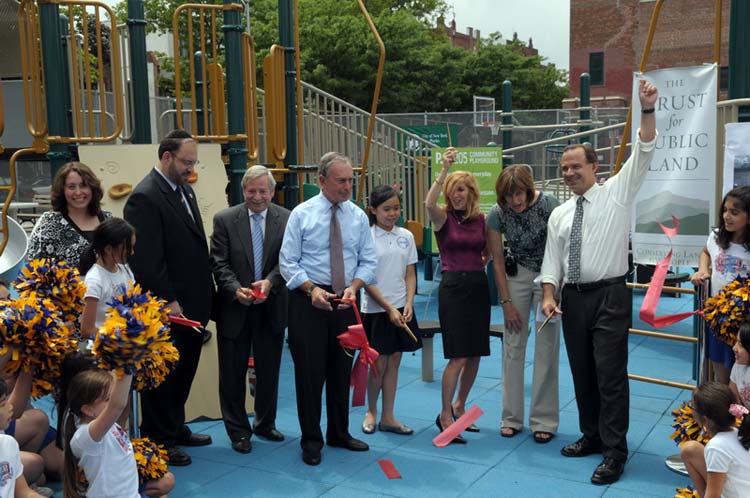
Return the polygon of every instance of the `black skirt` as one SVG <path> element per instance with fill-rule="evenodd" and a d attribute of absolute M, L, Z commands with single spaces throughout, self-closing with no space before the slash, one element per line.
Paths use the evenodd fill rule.
<path fill-rule="evenodd" d="M 415 315 L 407 324 L 418 340 L 416 344 L 404 329 L 393 324 L 389 318 L 387 312 L 381 312 L 379 313 L 367 313 L 363 314 L 363 325 L 371 347 L 375 349 L 380 355 L 389 355 L 398 352 L 411 352 L 422 348 L 422 342 L 419 329 Z M 399 312 L 403 313 L 403 308 L 399 308 Z"/>
<path fill-rule="evenodd" d="M 490 317 L 490 304 L 488 280 L 486 274 L 482 271 L 466 272 L 443 272 L 438 294 L 439 306 L 438 312 L 445 359 L 490 355 L 489 337 Z"/>

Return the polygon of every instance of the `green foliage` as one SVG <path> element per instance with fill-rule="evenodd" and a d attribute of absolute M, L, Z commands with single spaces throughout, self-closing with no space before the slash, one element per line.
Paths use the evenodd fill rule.
<path fill-rule="evenodd" d="M 457 111 L 472 109 L 472 95 L 492 96 L 502 101 L 502 83 L 506 78 L 513 83 L 513 106 L 517 109 L 540 108 L 560 108 L 562 99 L 567 95 L 567 73 L 545 63 L 541 56 L 527 57 L 521 52 L 522 42 L 509 46 L 495 33 L 482 40 L 477 51 L 472 52 L 452 47 L 446 37 L 433 29 L 430 21 L 447 11 L 446 0 L 363 0 L 386 46 L 386 61 L 378 108 L 379 112 Z M 368 111 L 371 106 L 379 57 L 379 49 L 355 0 L 299 0 L 302 79 Z M 262 63 L 272 44 L 278 42 L 278 0 L 247 0 L 250 15 L 249 28 L 256 45 L 258 82 L 262 87 Z M 172 31 L 172 13 L 183 2 L 179 0 L 144 0 L 150 30 L 164 32 Z M 125 0 L 116 7 L 120 16 L 126 13 Z M 161 83 L 166 91 L 171 91 L 166 77 Z M 208 0 L 220 4 L 221 0 Z"/>

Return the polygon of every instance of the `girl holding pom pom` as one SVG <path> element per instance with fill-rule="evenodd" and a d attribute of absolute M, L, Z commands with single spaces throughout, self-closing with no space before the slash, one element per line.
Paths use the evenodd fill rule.
<path fill-rule="evenodd" d="M 79 267 L 80 274 L 85 275 L 86 292 L 84 308 L 81 321 L 81 331 L 84 338 L 93 339 L 98 328 L 102 326 L 105 320 L 109 302 L 113 296 L 123 292 L 135 280 L 127 262 L 128 257 L 132 255 L 136 240 L 134 228 L 125 220 L 118 218 L 109 218 L 103 222 L 95 229 L 92 242 L 82 254 Z"/>
<path fill-rule="evenodd" d="M 64 497 L 72 498 L 139 498 L 143 495 L 157 497 L 166 495 L 174 485 L 174 476 L 168 472 L 158 480 L 148 482 L 139 491 L 139 478 L 132 445 L 126 432 L 115 422 L 127 404 L 132 378 L 129 374 L 115 380 L 112 374 L 103 370 L 87 370 L 77 374 L 72 380 L 67 392 L 68 406 L 65 428 L 65 450 Z M 83 486 L 79 480 L 79 465 L 89 486 Z"/>
<path fill-rule="evenodd" d="M 699 442 L 689 441 L 682 445 L 680 453 L 695 487 L 702 498 L 746 498 L 750 489 L 750 425 L 750 416 L 747 408 L 736 403 L 735 396 L 728 386 L 718 382 L 706 382 L 694 390 L 692 403 L 697 421 L 704 425 L 712 437 L 705 447 Z M 736 427 L 736 418 L 742 420 L 738 430 Z"/>
<path fill-rule="evenodd" d="M 736 187 L 726 194 L 721 204 L 719 226 L 709 235 L 707 243 L 700 256 L 699 270 L 691 276 L 691 282 L 696 286 L 710 278 L 712 295 L 719 293 L 723 287 L 737 278 L 739 274 L 746 275 L 750 274 L 750 186 Z M 734 355 L 731 347 L 718 339 L 713 331 L 706 338 L 706 356 L 711 360 L 715 375 L 715 380 L 727 384 L 734 359 Z M 712 265 L 712 271 L 708 269 Z"/>

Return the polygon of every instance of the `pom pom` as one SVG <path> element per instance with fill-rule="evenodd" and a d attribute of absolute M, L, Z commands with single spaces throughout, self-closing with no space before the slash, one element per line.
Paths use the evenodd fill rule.
<path fill-rule="evenodd" d="M 29 262 L 21 271 L 14 285 L 21 296 L 27 296 L 33 293 L 50 300 L 55 308 L 61 313 L 63 322 L 75 321 L 83 310 L 85 287 L 77 268 L 71 266 L 65 261 L 54 261 L 50 259 L 36 259 Z"/>
<path fill-rule="evenodd" d="M 141 487 L 149 481 L 154 481 L 162 478 L 168 472 L 167 461 L 167 452 L 162 445 L 158 445 L 154 443 L 147 438 L 131 439 L 139 477 L 139 483 Z"/>
<path fill-rule="evenodd" d="M 99 367 L 114 371 L 119 375 L 134 374 L 133 386 L 137 390 L 150 389 L 159 385 L 164 380 L 179 358 L 179 353 L 171 341 L 166 301 L 154 297 L 148 292 L 142 293 L 140 286 L 134 285 L 115 297 L 107 303 L 110 307 L 107 312 L 105 322 L 99 330 L 95 339 L 93 353 L 99 359 Z"/>
<path fill-rule="evenodd" d="M 684 488 L 676 488 L 676 493 L 673 498 L 700 498 L 700 494 L 691 486 Z"/>
<path fill-rule="evenodd" d="M 693 440 L 705 445 L 709 441 L 711 437 L 694 417 L 692 406 L 688 401 L 682 403 L 678 409 L 671 411 L 675 418 L 672 426 L 676 431 L 669 437 L 675 441 L 678 446 L 681 446 L 684 442 Z"/>
<path fill-rule="evenodd" d="M 738 275 L 736 279 L 723 287 L 716 295 L 707 299 L 703 313 L 704 320 L 708 323 L 717 338 L 730 346 L 734 346 L 740 325 L 747 320 L 750 313 L 750 277 Z"/>
<path fill-rule="evenodd" d="M 78 342 L 72 331 L 64 324 L 60 313 L 56 310 L 51 301 L 32 292 L 10 301 L 0 301 L 0 354 L 10 353 L 10 359 L 4 372 L 13 376 L 21 370 L 34 373 L 31 396 L 38 398 L 50 393 L 61 376 L 61 365 L 65 355 L 76 350 Z"/>

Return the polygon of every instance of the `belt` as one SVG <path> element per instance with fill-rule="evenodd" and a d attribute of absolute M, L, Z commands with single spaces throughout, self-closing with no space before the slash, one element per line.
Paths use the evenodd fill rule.
<path fill-rule="evenodd" d="M 581 292 L 598 289 L 617 284 L 624 283 L 627 275 L 621 275 L 623 276 L 614 277 L 592 282 L 578 283 L 566 283 L 564 286 L 565 289 L 574 290 Z"/>

